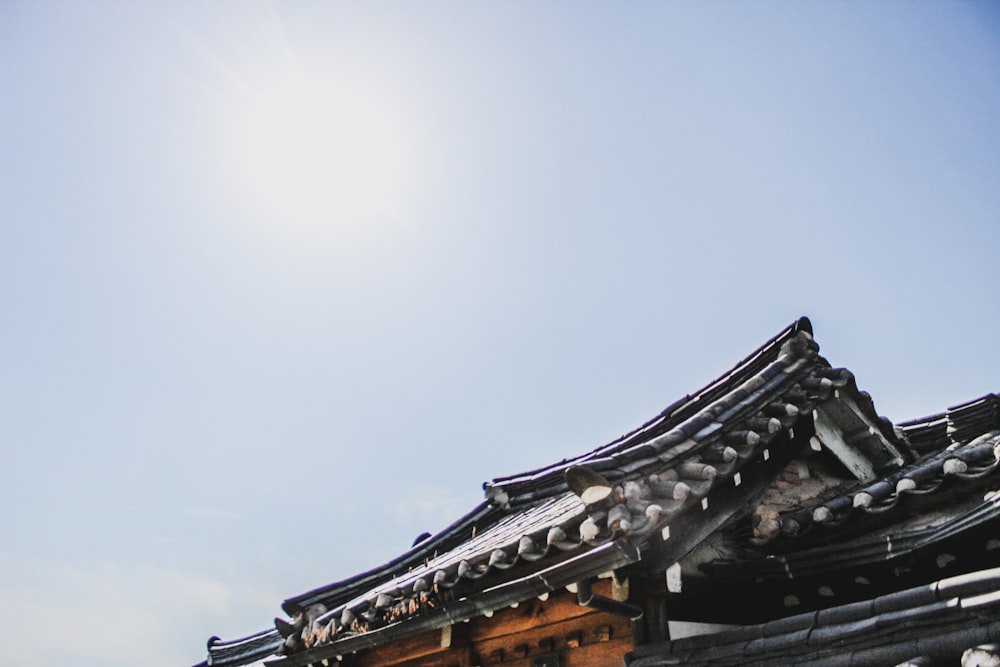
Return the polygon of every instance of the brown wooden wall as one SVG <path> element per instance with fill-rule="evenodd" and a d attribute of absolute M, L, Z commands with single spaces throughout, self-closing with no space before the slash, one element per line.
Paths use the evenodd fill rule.
<path fill-rule="evenodd" d="M 450 647 L 442 647 L 443 632 L 437 630 L 360 653 L 344 663 L 353 667 L 470 667 L 500 665 L 507 667 L 530 667 L 532 658 L 558 653 L 561 667 L 604 667 L 622 664 L 622 656 L 633 648 L 629 620 L 580 606 L 574 594 L 563 591 L 544 601 L 535 600 L 496 613 L 490 618 L 479 618 L 451 627 Z M 611 584 L 602 580 L 593 587 L 596 594 L 611 597 Z"/>

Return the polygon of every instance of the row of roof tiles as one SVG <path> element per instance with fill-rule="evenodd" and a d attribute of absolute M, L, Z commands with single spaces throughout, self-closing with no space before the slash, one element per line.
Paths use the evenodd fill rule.
<path fill-rule="evenodd" d="M 626 659 L 627 667 L 660 667 L 683 664 L 691 667 L 729 665 L 771 665 L 844 667 L 895 665 L 921 656 L 960 655 L 975 650 L 976 645 L 1000 641 L 1000 567 L 968 574 L 858 602 L 791 616 L 765 623 L 658 644 L 637 647 Z"/>
<path fill-rule="evenodd" d="M 914 449 L 920 452 L 936 452 L 957 444 L 967 442 L 981 434 L 1000 428 L 1000 396 L 989 394 L 950 408 L 942 413 L 900 423 L 899 428 Z"/>
<path fill-rule="evenodd" d="M 805 330 L 786 336 L 775 357 L 741 382 L 668 430 L 616 453 L 577 462 L 576 468 L 556 468 L 561 474 L 583 466 L 630 479 L 612 488 L 610 501 L 587 510 L 576 495 L 566 492 L 552 496 L 555 485 L 549 483 L 548 498 L 529 505 L 526 497 L 515 498 L 518 509 L 477 536 L 470 536 L 464 544 L 333 608 L 317 603 L 292 623 L 280 624 L 287 651 L 291 653 L 376 628 L 443 604 L 443 593 L 465 580 L 470 582 L 524 563 L 534 563 L 556 553 L 599 545 L 621 538 L 639 542 L 658 530 L 664 536 L 672 518 L 700 503 L 705 509 L 710 491 L 725 480 L 739 484 L 739 469 L 762 450 L 767 459 L 766 444 L 783 436 L 813 406 L 853 380 L 849 372 L 830 368 L 817 354 L 818 348 Z M 509 510 L 512 500 L 504 485 L 490 487 L 493 502 Z M 637 471 L 656 470 L 636 478 Z"/>
<path fill-rule="evenodd" d="M 683 422 L 700 411 L 717 397 L 753 376 L 779 356 L 781 347 L 800 332 L 811 333 L 811 326 L 807 318 L 801 318 L 759 348 L 730 371 L 700 390 L 676 402 L 648 423 L 624 436 L 582 455 L 544 468 L 494 480 L 485 485 L 487 501 L 428 539 L 420 542 L 399 557 L 383 565 L 345 580 L 326 585 L 287 599 L 282 607 L 291 615 L 319 602 L 331 608 L 338 606 L 419 565 L 435 555 L 456 548 L 467 540 L 473 531 L 502 521 L 513 504 L 529 504 L 555 496 L 568 490 L 564 477 L 565 471 L 575 465 L 585 465 L 614 479 L 625 475 L 620 466 L 626 466 L 642 452 L 635 450 L 634 445 L 664 434 L 672 426 Z M 646 456 L 641 463 L 646 464 L 660 460 Z M 628 456 L 619 455 L 626 450 L 631 450 Z M 616 459 L 608 456 L 618 453 Z"/>
<path fill-rule="evenodd" d="M 1000 554 L 1000 490 L 984 493 L 984 498 L 944 519 L 940 518 L 932 524 L 903 531 L 893 530 L 888 534 L 874 534 L 867 532 L 847 540 L 834 542 L 825 541 L 811 547 L 740 560 L 718 559 L 703 563 L 698 567 L 714 579 L 732 582 L 741 581 L 758 582 L 791 579 L 801 580 L 818 575 L 829 575 L 834 572 L 868 564 L 884 564 L 894 559 L 905 559 L 907 570 L 914 563 L 916 552 L 932 550 L 931 556 L 942 560 L 935 561 L 938 567 L 946 566 L 950 561 L 947 551 L 942 551 L 938 546 L 960 533 L 971 536 L 974 543 L 977 536 L 984 541 L 973 547 L 967 543 L 967 548 Z M 971 552 L 959 554 L 964 558 L 977 555 Z"/>
<path fill-rule="evenodd" d="M 291 653 L 369 630 L 444 604 L 443 593 L 465 580 L 471 582 L 525 563 L 533 564 L 552 554 L 605 544 L 617 538 L 639 541 L 669 524 L 671 518 L 706 500 L 713 487 L 733 477 L 756 452 L 778 438 L 815 404 L 849 381 L 848 373 L 810 364 L 818 349 L 807 332 L 799 332 L 784 342 L 777 358 L 730 391 L 661 435 L 626 449 L 630 461 L 619 460 L 613 455 L 584 462 L 587 467 L 607 470 L 601 463 L 608 460 L 632 470 L 613 469 L 621 476 L 633 472 L 629 479 L 613 487 L 609 502 L 587 509 L 576 494 L 566 492 L 526 505 L 522 499 L 517 510 L 456 548 L 331 609 L 319 603 L 296 621 L 278 628 L 287 635 L 285 647 Z M 509 510 L 511 499 L 500 486 L 492 500 Z M 644 476 L 633 477 L 635 470 L 657 470 Z M 644 456 L 634 456 L 640 447 Z"/>
<path fill-rule="evenodd" d="M 881 513 L 893 509 L 908 496 L 925 495 L 936 491 L 950 480 L 976 480 L 996 472 L 1000 466 L 1000 430 L 993 430 L 964 445 L 954 444 L 944 450 L 925 457 L 910 465 L 868 484 L 837 495 L 812 506 L 786 512 L 776 519 L 767 534 L 768 541 L 781 537 L 789 538 L 805 536 L 814 526 L 837 527 L 866 513 Z"/>
<path fill-rule="evenodd" d="M 914 437 L 923 444 L 939 437 L 939 420 L 953 438 L 979 427 L 984 414 L 996 416 L 993 404 L 974 402 L 922 422 L 909 422 L 901 432 L 877 417 L 867 395 L 857 390 L 850 372 L 832 368 L 818 353 L 808 321 L 803 317 L 707 387 L 675 403 L 642 427 L 586 454 L 528 473 L 494 480 L 486 486 L 488 502 L 388 564 L 352 578 L 287 600 L 284 607 L 294 617 L 290 623 L 276 618 L 277 628 L 234 642 L 209 641 L 210 664 L 244 664 L 248 657 L 280 649 L 289 654 L 318 646 L 334 644 L 442 606 L 454 586 L 474 586 L 483 576 L 510 580 L 509 570 L 537 571 L 537 563 L 560 553 L 587 549 L 624 539 L 640 543 L 653 533 L 665 533 L 672 519 L 700 503 L 704 509 L 710 492 L 722 483 L 739 484 L 741 468 L 754 458 L 767 458 L 771 441 L 792 441 L 794 426 L 818 404 L 847 390 L 885 439 L 904 444 Z M 890 482 L 877 482 L 851 495 L 847 503 L 838 496 L 808 513 L 782 516 L 777 535 L 798 535 L 811 523 L 836 523 L 844 510 L 874 511 L 894 505 L 898 498 L 939 477 L 987 474 L 997 466 L 997 440 L 982 440 L 907 467 Z M 586 507 L 569 489 L 566 472 L 581 468 L 603 476 L 611 488 L 608 502 Z"/>

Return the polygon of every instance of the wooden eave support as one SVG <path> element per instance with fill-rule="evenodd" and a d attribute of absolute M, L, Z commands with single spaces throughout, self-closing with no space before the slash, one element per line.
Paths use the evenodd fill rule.
<path fill-rule="evenodd" d="M 813 411 L 815 436 L 845 467 L 857 480 L 864 482 L 869 482 L 877 479 L 873 464 L 862 452 L 848 444 L 840 427 L 820 406 Z"/>
<path fill-rule="evenodd" d="M 629 620 L 635 646 L 646 643 L 646 634 L 643 620 L 644 612 L 642 608 L 634 605 L 597 595 L 593 593 L 589 579 L 584 579 L 577 583 L 578 603 L 583 606 L 624 618 Z"/>
<path fill-rule="evenodd" d="M 899 467 L 905 463 L 906 459 L 899 449 L 885 437 L 878 425 L 867 414 L 862 411 L 854 400 L 841 390 L 836 390 L 829 398 L 814 409 L 813 413 L 816 436 L 844 465 L 859 481 L 869 482 L 876 478 L 878 472 L 888 467 Z"/>

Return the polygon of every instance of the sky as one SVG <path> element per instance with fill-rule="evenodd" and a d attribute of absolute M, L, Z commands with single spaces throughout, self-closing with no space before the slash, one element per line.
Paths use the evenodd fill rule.
<path fill-rule="evenodd" d="M 235 639 L 270 626 L 283 599 L 381 564 L 406 550 L 418 533 L 441 529 L 482 500 L 482 483 L 592 449 L 645 422 L 666 405 L 711 381 L 799 316 L 810 316 L 821 352 L 836 367 L 849 367 L 883 416 L 902 422 L 1000 389 L 1000 9 L 990 2 L 533 2 L 510 0 L 483 2 L 129 2 L 0 0 L 0 662 L 22 666 L 184 666 L 203 660 L 209 635 Z"/>

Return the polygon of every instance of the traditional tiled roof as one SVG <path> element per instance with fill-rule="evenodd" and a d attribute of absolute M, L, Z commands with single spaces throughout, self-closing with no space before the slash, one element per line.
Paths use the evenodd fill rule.
<path fill-rule="evenodd" d="M 933 493 L 952 480 L 976 480 L 992 474 L 1000 468 L 1000 428 L 983 434 L 964 444 L 955 442 L 943 450 L 929 454 L 909 465 L 869 483 L 846 491 L 812 506 L 798 509 L 781 515 L 774 530 L 768 535 L 768 539 L 801 537 L 808 534 L 813 527 L 840 528 L 845 523 L 866 514 L 889 512 L 905 501 L 908 496 L 921 496 Z"/>
<path fill-rule="evenodd" d="M 271 628 L 246 637 L 231 641 L 224 641 L 214 636 L 207 641 L 208 658 L 194 667 L 248 665 L 274 655 L 281 646 L 283 639 L 276 629 Z"/>
<path fill-rule="evenodd" d="M 781 422 L 787 423 L 798 414 L 797 402 L 803 402 L 807 391 L 827 393 L 836 385 L 842 386 L 850 380 L 850 374 L 845 371 L 834 372 L 816 353 L 819 349 L 812 340 L 812 328 L 808 319 L 801 318 L 707 386 L 674 402 L 642 426 L 597 449 L 540 469 L 496 479 L 484 485 L 488 498 L 500 506 L 513 506 L 568 489 L 563 473 L 573 466 L 583 466 L 600 472 L 613 481 L 644 469 L 655 469 L 672 458 L 683 455 L 703 442 L 717 439 L 718 431 L 742 417 L 756 417 L 755 421 L 747 421 L 740 437 L 739 429 L 729 429 L 734 433 L 726 443 L 740 447 L 757 444 L 759 440 L 751 432 L 772 434 Z M 788 388 L 793 408 L 768 407 L 760 414 L 752 415 L 748 412 L 755 403 L 786 381 L 801 376 L 804 381 L 803 385 Z M 818 374 L 810 378 L 814 366 Z"/>
<path fill-rule="evenodd" d="M 942 451 L 954 446 L 965 444 L 982 434 L 1000 429 L 1000 396 L 990 394 L 950 408 L 944 412 L 919 419 L 900 423 L 899 428 L 908 440 L 912 448 L 921 453 Z"/>
<path fill-rule="evenodd" d="M 700 569 L 716 578 L 729 581 L 752 580 L 800 579 L 866 564 L 885 562 L 905 557 L 910 564 L 920 551 L 930 549 L 959 533 L 975 531 L 991 536 L 980 548 L 996 552 L 1000 559 L 1000 492 L 991 492 L 967 509 L 949 514 L 947 519 L 939 520 L 928 526 L 884 533 L 864 533 L 860 536 L 835 542 L 829 541 L 817 546 L 737 561 L 729 560 L 718 560 L 702 564 Z M 935 550 L 934 556 L 939 557 L 938 567 L 945 565 L 950 559 Z"/>
<path fill-rule="evenodd" d="M 673 403 L 646 424 L 599 448 L 543 468 L 497 479 L 485 484 L 486 501 L 443 531 L 415 544 L 411 550 L 379 568 L 286 600 L 283 606 L 291 621 L 276 619 L 276 628 L 235 642 L 216 642 L 209 646 L 209 664 L 237 665 L 278 650 L 289 664 L 306 664 L 479 616 L 635 562 L 642 553 L 646 562 L 670 565 L 747 507 L 747 499 L 760 496 L 785 465 L 809 447 L 829 449 L 858 483 L 806 508 L 794 507 L 758 530 L 757 543 L 805 535 L 814 525 L 837 526 L 858 513 L 870 513 L 893 507 L 906 495 L 936 488 L 944 478 L 964 479 L 993 473 L 1000 455 L 1000 431 L 990 436 L 987 428 L 997 420 L 996 400 L 977 401 L 898 429 L 877 414 L 869 396 L 858 389 L 850 371 L 832 368 L 818 353 L 809 321 L 802 317 L 708 386 Z M 940 451 L 944 437 L 950 450 Z"/>
<path fill-rule="evenodd" d="M 637 647 L 625 660 L 627 667 L 663 667 L 681 664 L 691 667 L 737 665 L 746 667 L 780 665 L 791 667 L 883 667 L 889 665 L 916 664 L 957 664 L 962 655 L 978 646 L 1000 641 L 1000 567 L 968 574 L 854 603 L 796 615 L 769 622 L 657 644 Z M 925 662 L 929 660 L 954 659 L 950 663 Z"/>

